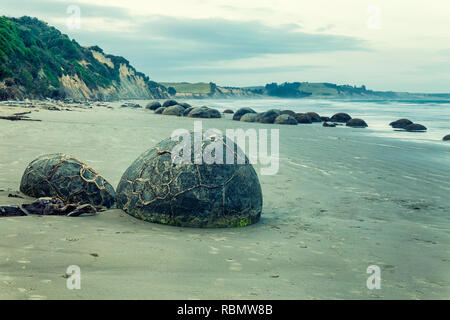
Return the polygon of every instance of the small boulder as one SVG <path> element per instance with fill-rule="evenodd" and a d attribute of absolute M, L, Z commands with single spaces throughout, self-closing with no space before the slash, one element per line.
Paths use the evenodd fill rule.
<path fill-rule="evenodd" d="M 167 100 L 163 103 L 162 107 L 169 107 L 175 105 L 179 104 L 178 103 L 177 101 L 173 100 Z"/>
<path fill-rule="evenodd" d="M 303 113 L 297 113 L 295 116 L 296 121 L 300 124 L 310 124 L 312 123 L 311 119 L 307 114 Z"/>
<path fill-rule="evenodd" d="M 255 113 L 257 112 L 252 109 L 247 107 L 243 107 L 245 108 L 241 108 L 235 112 L 233 116 L 233 120 L 239 121 L 242 116 L 247 113 Z"/>
<path fill-rule="evenodd" d="M 197 118 L 221 118 L 221 115 L 219 111 L 211 108 L 204 106 L 203 107 L 195 108 L 189 112 L 188 117 Z"/>
<path fill-rule="evenodd" d="M 161 107 L 157 109 L 153 112 L 156 114 L 162 114 L 163 112 L 166 108 L 165 107 Z"/>
<path fill-rule="evenodd" d="M 257 119 L 258 122 L 263 123 L 272 124 L 279 115 L 281 115 L 281 111 L 276 109 L 272 109 L 265 112 L 259 113 Z"/>
<path fill-rule="evenodd" d="M 153 110 L 155 110 L 161 107 L 161 103 L 157 101 L 153 101 L 151 102 L 146 105 L 146 109 Z"/>
<path fill-rule="evenodd" d="M 295 117 L 296 113 L 294 111 L 290 110 L 284 110 L 280 113 L 282 114 L 286 114 L 292 116 L 290 117 Z"/>
<path fill-rule="evenodd" d="M 319 114 L 318 114 L 314 112 L 309 112 L 307 113 L 306 113 L 310 118 L 312 122 L 322 122 L 322 120 Z"/>
<path fill-rule="evenodd" d="M 427 130 L 428 129 L 424 126 L 420 124 L 413 123 L 405 127 L 404 129 L 409 132 L 422 132 Z"/>
<path fill-rule="evenodd" d="M 322 122 L 327 122 L 331 120 L 330 117 L 322 116 L 320 118 Z"/>
<path fill-rule="evenodd" d="M 234 111 L 230 109 L 227 109 L 223 111 L 223 113 L 228 114 L 233 114 L 234 112 Z"/>
<path fill-rule="evenodd" d="M 293 117 L 287 114 L 282 114 L 276 118 L 274 122 L 275 124 L 290 125 L 296 125 L 298 124 L 297 120 Z"/>
<path fill-rule="evenodd" d="M 443 141 L 450 141 L 450 134 L 448 135 L 446 135 L 443 139 Z"/>
<path fill-rule="evenodd" d="M 359 128 L 365 128 L 369 126 L 367 124 L 364 120 L 356 118 L 354 118 L 350 120 L 346 123 L 346 126 L 350 127 Z"/>
<path fill-rule="evenodd" d="M 244 115 L 240 118 L 240 121 L 245 122 L 256 122 L 257 118 L 258 115 L 255 113 L 248 113 Z"/>
<path fill-rule="evenodd" d="M 185 109 L 183 106 L 179 105 L 173 105 L 175 106 L 171 106 L 164 109 L 162 113 L 164 115 L 168 115 L 183 116 Z"/>
<path fill-rule="evenodd" d="M 330 120 L 334 122 L 346 123 L 353 118 L 348 114 L 346 113 L 336 113 L 336 114 L 332 116 Z"/>
<path fill-rule="evenodd" d="M 325 127 L 335 127 L 337 126 L 336 123 L 324 122 L 322 126 Z"/>
<path fill-rule="evenodd" d="M 389 125 L 393 128 L 405 129 L 408 126 L 414 123 L 408 119 L 400 119 L 390 123 Z"/>

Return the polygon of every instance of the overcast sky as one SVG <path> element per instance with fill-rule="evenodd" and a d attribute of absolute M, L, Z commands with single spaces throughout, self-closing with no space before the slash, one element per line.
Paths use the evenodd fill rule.
<path fill-rule="evenodd" d="M 156 81 L 211 81 L 221 85 L 247 86 L 289 81 L 330 82 L 341 84 L 365 85 L 370 89 L 421 92 L 450 92 L 450 0 L 307 0 L 96 0 L 94 5 L 92 0 L 19 0 L 11 1 L 1 0 L 0 14 L 16 17 L 26 15 L 34 16 L 46 21 L 79 42 L 83 46 L 98 45 L 108 53 L 124 56 L 140 71 Z M 80 29 L 75 19 L 77 13 L 71 5 L 77 6 L 80 11 Z"/>

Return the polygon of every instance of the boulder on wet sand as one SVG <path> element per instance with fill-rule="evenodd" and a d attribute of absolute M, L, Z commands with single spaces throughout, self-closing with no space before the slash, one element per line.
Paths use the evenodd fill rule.
<path fill-rule="evenodd" d="M 223 111 L 223 113 L 228 114 L 233 114 L 234 112 L 234 111 L 230 109 L 227 109 Z"/>
<path fill-rule="evenodd" d="M 427 130 L 428 129 L 424 126 L 420 124 L 413 123 L 405 127 L 404 129 L 409 132 L 422 132 Z"/>
<path fill-rule="evenodd" d="M 319 114 L 318 114 L 314 112 L 307 112 L 306 114 L 309 116 L 312 122 L 322 122 L 322 120 Z"/>
<path fill-rule="evenodd" d="M 246 113 L 248 114 L 244 114 L 240 119 L 240 121 L 245 122 L 256 122 L 257 118 L 257 114 L 255 113 Z"/>
<path fill-rule="evenodd" d="M 151 102 L 146 105 L 146 109 L 153 110 L 155 110 L 161 107 L 161 103 L 157 101 L 153 101 Z"/>
<path fill-rule="evenodd" d="M 162 107 L 169 107 L 175 105 L 179 104 L 178 103 L 177 101 L 173 100 L 166 100 L 162 105 Z"/>
<path fill-rule="evenodd" d="M 337 125 L 336 123 L 324 122 L 322 126 L 325 127 L 336 127 Z"/>
<path fill-rule="evenodd" d="M 334 122 L 345 123 L 346 123 L 353 118 L 348 114 L 346 113 L 336 113 L 336 114 L 332 116 L 330 120 Z"/>
<path fill-rule="evenodd" d="M 173 105 L 175 106 L 171 106 L 164 109 L 162 113 L 164 115 L 168 115 L 183 116 L 185 109 L 185 108 L 179 105 Z"/>
<path fill-rule="evenodd" d="M 272 109 L 265 112 L 259 113 L 257 117 L 257 122 L 269 124 L 273 124 L 276 118 L 280 115 L 281 115 L 281 111 L 277 109 Z"/>
<path fill-rule="evenodd" d="M 448 136 L 447 134 L 444 138 L 443 136 L 443 141 L 450 141 L 450 134 Z"/>
<path fill-rule="evenodd" d="M 233 120 L 239 121 L 241 117 L 245 114 L 250 113 L 255 113 L 257 112 L 252 109 L 247 107 L 243 107 L 245 108 L 241 108 L 236 111 L 233 116 Z"/>
<path fill-rule="evenodd" d="M 408 119 L 400 119 L 390 123 L 389 125 L 393 128 L 405 129 L 408 126 L 414 123 Z"/>
<path fill-rule="evenodd" d="M 295 117 L 296 113 L 294 111 L 290 110 L 285 110 L 281 111 L 281 114 L 287 114 L 291 116 L 291 117 Z"/>
<path fill-rule="evenodd" d="M 191 107 L 191 105 L 187 103 L 184 102 L 180 103 L 177 104 L 185 108 L 186 109 Z"/>
<path fill-rule="evenodd" d="M 296 125 L 298 124 L 297 120 L 293 117 L 287 114 L 282 114 L 276 118 L 274 122 L 275 124 L 290 125 Z"/>
<path fill-rule="evenodd" d="M 157 109 L 153 112 L 156 114 L 162 114 L 163 112 L 166 108 L 167 107 L 161 107 Z"/>
<path fill-rule="evenodd" d="M 311 119 L 307 114 L 303 113 L 297 113 L 295 116 L 296 121 L 300 124 L 310 124 L 312 123 Z"/>
<path fill-rule="evenodd" d="M 141 108 L 143 107 L 138 104 L 132 103 L 125 103 L 120 106 L 123 108 L 127 108 L 125 107 L 134 108 Z"/>
<path fill-rule="evenodd" d="M 221 157 L 224 164 L 194 164 L 195 152 L 191 153 L 190 162 L 173 164 L 171 151 L 180 143 L 167 138 L 138 157 L 124 173 L 117 188 L 117 206 L 133 217 L 150 222 L 183 227 L 243 227 L 257 222 L 260 218 L 263 202 L 261 188 L 256 172 L 246 156 L 242 165 L 237 160 L 238 154 L 242 154 L 237 144 L 227 145 L 228 139 L 224 135 L 222 139 L 214 141 L 214 150 L 221 149 Z M 204 140 L 199 151 L 203 154 L 206 148 L 211 149 L 212 141 Z M 230 164 L 227 160 L 228 149 L 233 151 L 234 163 Z M 194 133 L 191 134 L 189 147 L 194 151 Z"/>
<path fill-rule="evenodd" d="M 189 112 L 188 117 L 197 118 L 221 118 L 221 115 L 219 111 L 215 109 L 210 108 L 205 106 L 201 107 L 195 108 Z"/>
<path fill-rule="evenodd" d="M 354 118 L 350 120 L 346 123 L 346 126 L 350 127 L 359 128 L 365 128 L 369 126 L 367 124 L 364 120 L 356 118 Z"/>
<path fill-rule="evenodd" d="M 113 187 L 92 168 L 74 157 L 64 154 L 50 154 L 40 156 L 31 162 L 27 167 L 22 177 L 20 187 L 20 191 L 28 196 L 37 198 L 44 197 L 56 197 L 67 203 L 82 204 L 91 204 L 97 206 L 104 206 L 108 208 L 114 204 L 116 195 Z"/>

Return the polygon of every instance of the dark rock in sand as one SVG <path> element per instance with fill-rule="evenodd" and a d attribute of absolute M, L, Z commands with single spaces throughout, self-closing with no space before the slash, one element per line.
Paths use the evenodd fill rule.
<path fill-rule="evenodd" d="M 311 119 L 307 114 L 303 113 L 297 113 L 295 116 L 296 121 L 300 124 L 310 124 L 312 123 Z"/>
<path fill-rule="evenodd" d="M 211 108 L 204 106 L 203 107 L 195 108 L 190 111 L 188 115 L 188 117 L 197 118 L 221 118 L 221 115 L 219 111 Z"/>
<path fill-rule="evenodd" d="M 247 113 L 255 113 L 257 112 L 252 109 L 247 107 L 245 107 L 236 111 L 233 116 L 233 120 L 239 121 L 242 116 Z"/>
<path fill-rule="evenodd" d="M 274 122 L 275 124 L 290 125 L 297 125 L 298 123 L 295 118 L 287 114 L 282 114 L 276 118 Z"/>
<path fill-rule="evenodd" d="M 256 122 L 257 120 L 257 116 L 259 116 L 255 113 L 246 113 L 248 114 L 244 114 L 240 119 L 240 121 L 245 122 Z"/>
<path fill-rule="evenodd" d="M 175 105 L 179 104 L 178 103 L 177 101 L 173 100 L 166 100 L 162 105 L 162 107 L 169 107 Z"/>
<path fill-rule="evenodd" d="M 175 106 L 171 106 L 164 109 L 162 113 L 164 115 L 168 115 L 183 116 L 185 109 L 185 108 L 179 105 L 173 105 Z"/>
<path fill-rule="evenodd" d="M 399 119 L 399 120 L 392 122 L 389 125 L 394 128 L 397 128 L 404 129 L 408 126 L 414 123 L 408 119 Z"/>
<path fill-rule="evenodd" d="M 447 134 L 444 138 L 443 136 L 443 141 L 450 141 L 450 134 L 448 136 Z"/>
<path fill-rule="evenodd" d="M 223 111 L 223 113 L 228 114 L 233 114 L 234 112 L 234 111 L 230 109 L 227 109 Z"/>
<path fill-rule="evenodd" d="M 364 128 L 369 126 L 367 124 L 364 120 L 356 118 L 354 118 L 350 120 L 346 123 L 346 126 L 351 127 L 360 128 Z"/>
<path fill-rule="evenodd" d="M 185 108 L 186 109 L 192 107 L 190 104 L 183 102 L 184 103 L 179 103 L 177 104 Z"/>
<path fill-rule="evenodd" d="M 235 227 L 244 226 L 257 222 L 260 218 L 262 207 L 262 196 L 261 187 L 256 172 L 245 156 L 245 164 L 237 164 L 238 147 L 225 144 L 227 140 L 225 135 L 217 148 L 222 148 L 223 162 L 226 163 L 227 150 L 231 148 L 234 153 L 234 164 L 193 164 L 194 158 L 194 151 L 191 155 L 190 163 L 180 163 L 173 165 L 170 151 L 179 143 L 168 139 L 162 141 L 138 157 L 124 173 L 117 188 L 117 206 L 136 218 L 151 222 L 186 227 Z M 212 143 L 204 141 L 201 153 Z M 191 133 L 191 150 L 194 149 L 194 133 Z"/>
<path fill-rule="evenodd" d="M 37 198 L 44 197 L 56 197 L 67 203 L 84 204 L 89 204 L 101 206 L 110 207 L 115 203 L 115 192 L 113 187 L 93 169 L 86 164 L 71 156 L 63 154 L 50 154 L 41 156 L 31 162 L 26 169 L 23 175 L 20 186 L 20 191 L 29 196 Z"/>
<path fill-rule="evenodd" d="M 141 108 L 143 107 L 138 104 L 132 103 L 124 103 L 126 104 L 122 104 L 121 107 L 124 108 L 128 107 L 131 108 Z"/>
<path fill-rule="evenodd" d="M 321 116 L 320 118 L 322 122 L 327 122 L 331 120 L 330 117 Z"/>
<path fill-rule="evenodd" d="M 163 112 L 166 108 L 165 107 L 161 107 L 157 109 L 153 112 L 156 114 L 162 114 Z"/>
<path fill-rule="evenodd" d="M 424 126 L 420 124 L 419 124 L 414 123 L 409 125 L 404 128 L 406 131 L 413 132 L 422 132 L 427 130 L 428 129 Z"/>
<path fill-rule="evenodd" d="M 319 114 L 318 114 L 314 112 L 307 112 L 306 114 L 309 116 L 312 122 L 322 122 L 322 120 Z"/>
<path fill-rule="evenodd" d="M 272 109 L 265 112 L 259 113 L 257 117 L 257 122 L 269 124 L 273 124 L 276 118 L 280 115 L 281 115 L 281 111 L 277 109 Z"/>
<path fill-rule="evenodd" d="M 155 110 L 161 107 L 161 103 L 157 101 L 152 101 L 154 102 L 151 102 L 146 105 L 146 109 L 153 110 Z"/>
<path fill-rule="evenodd" d="M 324 122 L 322 126 L 325 127 L 335 127 L 338 125 L 335 123 Z"/>
<path fill-rule="evenodd" d="M 346 113 L 338 113 L 334 115 L 333 115 L 330 120 L 334 122 L 345 123 L 346 123 L 353 118 L 348 114 Z"/>
<path fill-rule="evenodd" d="M 290 117 L 295 117 L 296 113 L 294 111 L 290 110 L 284 110 L 280 113 L 282 114 L 286 114 L 292 116 Z"/>

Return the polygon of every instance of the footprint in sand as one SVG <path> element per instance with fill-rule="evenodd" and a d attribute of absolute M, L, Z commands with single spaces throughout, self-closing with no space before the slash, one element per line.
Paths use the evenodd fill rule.
<path fill-rule="evenodd" d="M 229 270 L 234 271 L 240 271 L 242 270 L 242 266 L 239 262 L 235 261 L 232 259 L 227 259 L 226 261 L 230 264 L 229 266 Z"/>
<path fill-rule="evenodd" d="M 212 254 L 216 255 L 219 254 L 220 249 L 219 251 L 219 249 L 212 246 L 209 246 L 210 250 L 209 253 Z"/>

